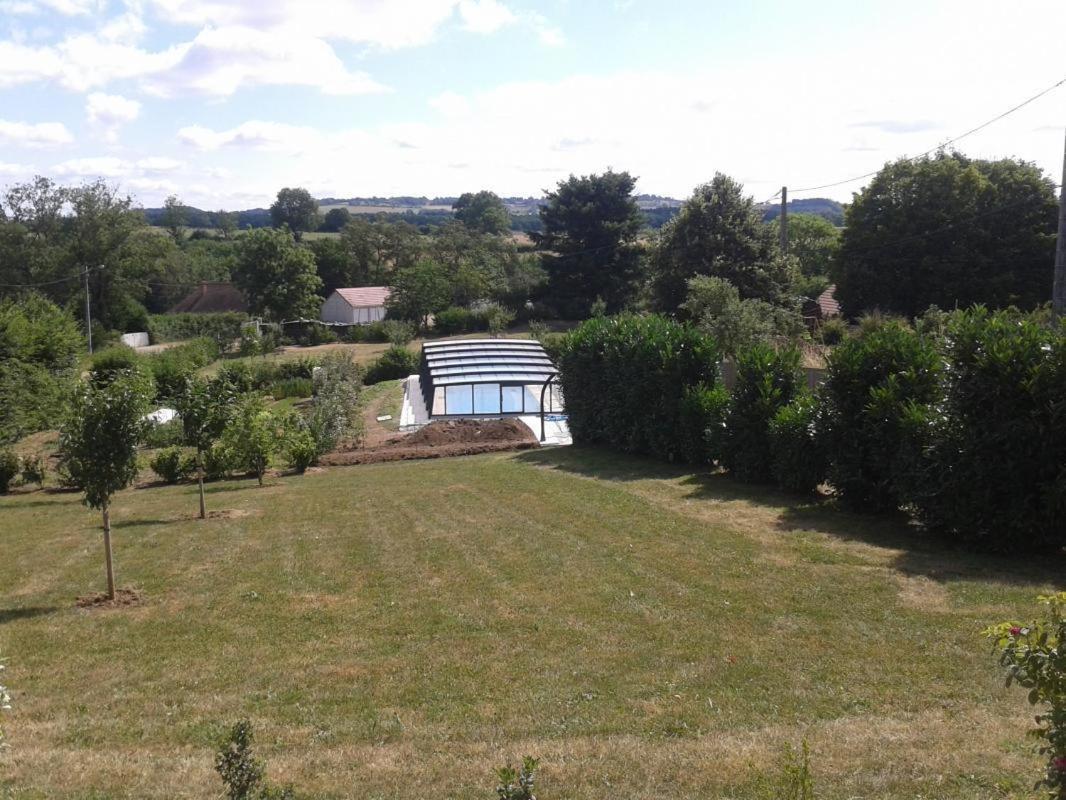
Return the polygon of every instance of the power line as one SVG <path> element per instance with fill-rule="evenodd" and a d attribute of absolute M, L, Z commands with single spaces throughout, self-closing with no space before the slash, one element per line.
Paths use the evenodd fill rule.
<path fill-rule="evenodd" d="M 907 157 L 900 160 L 911 161 L 920 159 L 949 146 L 973 134 L 978 132 L 1048 94 L 1066 83 L 1066 76 L 1055 83 L 1011 108 L 988 120 L 915 156 Z M 877 170 L 834 182 L 814 186 L 804 187 L 789 190 L 794 193 L 815 191 L 832 188 L 876 175 L 881 170 Z M 779 192 L 773 195 L 770 200 L 778 196 Z"/>
<path fill-rule="evenodd" d="M 60 284 L 74 280 L 81 280 L 90 272 L 103 270 L 102 266 L 98 267 L 92 268 L 85 270 L 80 270 L 77 274 L 55 280 L 35 283 L 0 283 L 0 288 L 36 288 Z"/>

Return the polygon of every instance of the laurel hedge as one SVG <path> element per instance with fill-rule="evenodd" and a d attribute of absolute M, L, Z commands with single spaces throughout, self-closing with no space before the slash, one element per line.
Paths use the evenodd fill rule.
<path fill-rule="evenodd" d="M 644 454 L 674 462 L 691 456 L 690 425 L 681 424 L 686 394 L 696 388 L 713 389 L 718 377 L 718 347 L 710 337 L 691 326 L 659 316 L 626 315 L 614 317 L 598 317 L 587 320 L 566 336 L 560 350 L 559 365 L 571 432 L 576 442 L 605 445 L 627 453 Z"/>

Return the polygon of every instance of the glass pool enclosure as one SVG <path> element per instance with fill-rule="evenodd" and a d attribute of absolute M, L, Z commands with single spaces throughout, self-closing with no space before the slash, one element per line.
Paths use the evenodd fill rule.
<path fill-rule="evenodd" d="M 540 343 L 534 340 L 492 339 L 453 339 L 423 343 L 420 370 L 420 381 L 427 409 L 431 418 L 452 417 L 481 417 L 549 413 L 559 413 L 564 410 L 561 393 L 555 380 L 556 370 Z"/>

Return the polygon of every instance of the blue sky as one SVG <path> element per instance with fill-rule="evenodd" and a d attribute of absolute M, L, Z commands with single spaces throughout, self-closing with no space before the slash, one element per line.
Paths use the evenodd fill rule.
<path fill-rule="evenodd" d="M 646 0 L 258 0 L 0 0 L 0 185 L 42 174 L 70 183 L 103 176 L 153 206 L 170 193 L 205 209 L 265 205 L 280 186 L 303 185 L 319 196 L 440 195 L 487 188 L 504 195 L 536 195 L 570 174 L 625 168 L 639 176 L 638 191 L 682 197 L 719 170 L 742 180 L 758 200 L 783 186 L 812 186 L 875 170 L 887 160 L 933 147 L 1066 77 L 1059 38 L 1066 25 L 1066 3 L 1048 0 L 1014 3 L 944 0 L 881 2 L 650 2 Z M 1034 161 L 1059 180 L 1066 117 L 1066 86 L 959 144 L 962 151 L 981 157 L 1014 156 Z M 817 193 L 847 200 L 861 181 Z"/>

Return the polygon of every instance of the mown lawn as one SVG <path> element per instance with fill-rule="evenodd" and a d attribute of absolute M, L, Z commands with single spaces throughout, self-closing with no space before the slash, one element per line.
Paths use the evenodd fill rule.
<path fill-rule="evenodd" d="M 980 630 L 989 622 L 1030 613 L 1034 596 L 1064 574 L 1063 563 L 1035 564 L 967 556 L 907 538 L 902 523 L 867 519 L 643 461 L 571 447 L 523 454 L 340 468 L 270 482 L 230 481 L 209 486 L 209 507 L 230 516 L 197 522 L 194 486 L 126 490 L 114 507 L 118 585 L 138 587 L 146 598 L 138 608 L 89 612 L 74 608 L 74 597 L 100 589 L 104 578 L 97 518 L 74 495 L 37 492 L 0 498 L 0 646 L 15 707 L 5 721 L 10 747 L 0 755 L 0 791 L 19 798 L 213 798 L 222 790 L 211 767 L 215 742 L 229 723 L 250 717 L 273 779 L 294 784 L 304 798 L 491 798 L 494 766 L 529 753 L 543 759 L 539 798 L 748 798 L 759 775 L 776 770 L 783 745 L 808 740 L 820 798 L 1026 798 L 1040 766 L 1023 735 L 1031 719 L 1021 691 L 1007 691 Z"/>

